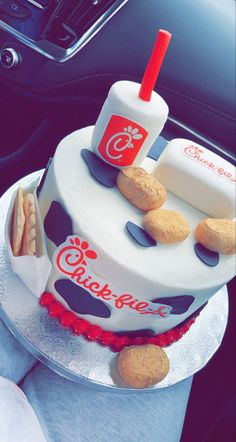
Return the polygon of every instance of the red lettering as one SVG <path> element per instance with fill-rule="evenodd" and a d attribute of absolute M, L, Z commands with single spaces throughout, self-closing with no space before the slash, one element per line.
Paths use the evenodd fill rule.
<path fill-rule="evenodd" d="M 188 156 L 189 156 L 195 159 L 199 160 L 200 158 L 200 157 L 199 153 L 203 153 L 204 151 L 200 149 L 196 146 L 192 145 L 188 146 L 184 149 L 184 151 Z"/>
<path fill-rule="evenodd" d="M 68 246 L 66 242 L 60 247 L 55 258 L 55 262 L 58 270 L 67 275 L 78 285 L 83 286 L 91 292 L 94 296 L 99 297 L 107 301 L 113 301 L 117 309 L 121 309 L 125 307 L 135 310 L 140 314 L 155 314 L 165 318 L 171 309 L 167 306 L 163 306 L 157 305 L 153 306 L 152 302 L 145 301 L 141 301 L 129 293 L 115 294 L 112 289 L 119 290 L 109 286 L 109 283 L 106 283 L 98 278 L 98 281 L 91 279 L 95 276 L 89 267 L 85 267 L 86 262 L 82 260 L 85 253 L 78 247 L 73 246 L 74 242 L 73 237 L 68 237 L 68 241 L 72 245 Z M 78 240 L 76 244 L 79 246 L 80 242 L 78 238 L 75 238 Z"/>
<path fill-rule="evenodd" d="M 71 278 L 73 279 L 75 278 L 77 283 L 80 284 L 81 282 L 81 276 L 84 275 L 85 271 L 85 269 L 81 267 L 79 267 L 71 274 Z"/>
<path fill-rule="evenodd" d="M 161 306 L 157 309 L 157 313 L 162 317 L 166 317 L 168 314 L 168 310 L 166 310 L 166 306 Z"/>
<path fill-rule="evenodd" d="M 91 282 L 89 286 L 88 285 L 88 289 L 92 291 L 93 293 L 97 293 L 97 290 L 95 290 L 100 288 L 100 284 L 97 282 Z"/>
<path fill-rule="evenodd" d="M 211 161 L 209 164 L 209 168 L 213 169 L 214 171 L 216 168 L 216 167 Z"/>
<path fill-rule="evenodd" d="M 101 297 L 105 300 L 109 300 L 111 299 L 111 295 L 112 293 L 110 289 L 108 288 L 108 284 L 105 284 L 100 291 L 97 291 L 96 296 Z"/>
<path fill-rule="evenodd" d="M 133 299 L 132 295 L 127 294 L 123 294 L 117 298 L 115 302 L 116 307 L 119 309 L 123 308 L 124 306 L 125 305 L 129 304 L 130 303 L 126 301 L 129 301 Z"/>
<path fill-rule="evenodd" d="M 200 153 L 205 153 L 204 150 L 199 149 L 197 146 L 191 145 L 184 148 L 184 154 L 185 154 L 190 158 L 198 162 L 214 172 L 220 176 L 226 179 L 230 182 L 235 183 L 236 181 L 232 174 L 227 172 L 224 168 L 218 168 L 213 162 L 208 160 L 203 157 L 200 156 Z"/>
<path fill-rule="evenodd" d="M 149 303 L 147 302 L 138 302 L 136 306 L 136 310 L 139 311 L 143 311 L 147 306 L 148 308 Z"/>
<path fill-rule="evenodd" d="M 82 281 L 81 280 L 81 285 L 82 283 L 84 287 L 89 288 L 90 283 L 91 278 L 92 280 L 91 276 L 89 276 L 86 278 Z M 86 283 L 88 283 L 89 281 L 89 284 Z"/>

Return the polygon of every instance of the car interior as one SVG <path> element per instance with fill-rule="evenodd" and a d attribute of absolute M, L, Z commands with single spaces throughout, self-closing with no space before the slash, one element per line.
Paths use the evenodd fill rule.
<path fill-rule="evenodd" d="M 161 143 L 174 138 L 185 138 L 203 145 L 235 165 L 235 0 L 180 0 L 176 1 L 154 0 L 0 0 L 0 195 L 20 178 L 34 171 L 45 168 L 49 158 L 53 155 L 59 141 L 73 131 L 95 123 L 111 85 L 119 80 L 141 81 L 158 29 L 166 29 L 173 35 L 155 90 L 165 99 L 169 107 L 169 116 L 160 138 Z M 229 317 L 226 331 L 220 348 L 204 369 L 195 374 L 182 433 L 182 441 L 232 441 L 235 436 L 235 400 L 236 396 L 235 379 L 235 280 L 228 283 L 229 301 Z"/>

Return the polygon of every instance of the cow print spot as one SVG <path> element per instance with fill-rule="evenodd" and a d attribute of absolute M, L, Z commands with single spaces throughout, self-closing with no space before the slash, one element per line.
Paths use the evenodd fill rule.
<path fill-rule="evenodd" d="M 138 330 L 134 330 L 130 331 L 130 330 L 118 332 L 113 333 L 118 336 L 127 336 L 131 338 L 138 337 L 149 337 L 154 335 L 155 333 L 155 331 L 151 329 L 142 329 Z"/>
<path fill-rule="evenodd" d="M 156 161 L 157 161 L 164 150 L 167 144 L 167 140 L 161 136 L 159 136 L 154 143 L 148 153 L 147 156 L 152 159 Z"/>
<path fill-rule="evenodd" d="M 206 306 L 209 303 L 207 302 L 205 303 L 189 316 L 177 326 L 176 327 L 176 328 L 180 328 L 184 325 L 191 319 L 197 317 Z"/>
<path fill-rule="evenodd" d="M 86 314 L 98 317 L 105 318 L 109 318 L 111 315 L 110 309 L 106 306 L 104 302 L 95 298 L 85 289 L 77 285 L 71 281 L 67 279 L 63 279 L 55 281 L 55 289 L 66 302 L 73 311 L 80 314 Z"/>
<path fill-rule="evenodd" d="M 171 315 L 179 315 L 185 313 L 189 308 L 194 301 L 194 297 L 186 295 L 186 296 L 165 297 L 161 298 L 157 298 L 151 301 L 154 303 L 158 303 L 167 305 L 171 307 L 172 307 Z"/>
<path fill-rule="evenodd" d="M 48 211 L 44 220 L 44 226 L 45 232 L 47 236 L 54 244 L 58 246 L 64 242 L 68 236 L 73 234 L 72 221 L 70 217 L 63 208 L 61 204 L 57 201 L 53 201 Z"/>
<path fill-rule="evenodd" d="M 156 242 L 147 232 L 137 225 L 135 223 L 128 221 L 126 225 L 126 228 L 130 235 L 134 238 L 137 243 L 144 247 L 151 247 L 156 246 Z"/>
<path fill-rule="evenodd" d="M 91 174 L 99 183 L 107 187 L 112 188 L 115 186 L 117 177 L 120 170 L 110 165 L 102 160 L 95 154 L 91 151 L 87 149 L 82 149 L 81 154 L 83 158 L 86 163 Z"/>
<path fill-rule="evenodd" d="M 212 251 L 211 251 L 203 246 L 201 243 L 197 243 L 194 245 L 194 249 L 197 256 L 203 263 L 211 267 L 212 267 L 216 266 L 219 262 L 219 253 Z"/>
<path fill-rule="evenodd" d="M 38 198 L 45 182 L 52 160 L 52 158 L 49 158 L 47 165 L 42 176 L 39 184 L 36 191 L 37 195 Z"/>

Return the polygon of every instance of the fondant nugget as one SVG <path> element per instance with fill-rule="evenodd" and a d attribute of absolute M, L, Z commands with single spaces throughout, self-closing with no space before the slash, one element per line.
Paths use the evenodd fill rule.
<path fill-rule="evenodd" d="M 179 242 L 184 240 L 188 237 L 189 233 L 189 227 L 188 223 L 182 215 L 176 211 L 160 209 L 161 210 L 152 210 L 147 213 L 144 218 L 144 227 L 148 234 L 157 241 L 164 243 L 174 243 Z"/>
<path fill-rule="evenodd" d="M 208 249 L 212 251 L 228 255 L 236 253 L 236 234 L 235 230 L 236 226 L 235 221 L 226 219 L 215 219 L 207 218 L 200 222 L 197 226 L 195 232 L 196 239 L 204 246 Z"/>
<path fill-rule="evenodd" d="M 139 167 L 128 167 L 119 172 L 117 179 L 117 185 L 122 194 L 136 207 L 144 211 L 148 211 L 154 209 L 156 209 L 162 206 L 166 200 L 167 196 L 166 190 L 163 185 L 158 182 L 154 177 L 143 169 Z"/>
<path fill-rule="evenodd" d="M 118 371 L 122 379 L 129 385 L 135 388 L 146 388 L 159 382 L 165 378 L 169 371 L 169 360 L 164 350 L 156 345 L 148 344 L 150 345 L 135 346 L 125 347 L 120 353 L 118 357 Z"/>
<path fill-rule="evenodd" d="M 25 217 L 25 221 L 23 237 L 21 252 L 22 255 L 35 255 L 36 253 L 36 217 L 35 208 L 34 197 L 32 193 L 28 193 L 24 198 L 24 202 L 23 204 Z"/>
<path fill-rule="evenodd" d="M 19 256 L 21 248 L 23 235 L 24 231 L 25 221 L 24 206 L 23 208 L 24 198 L 24 192 L 23 190 L 20 186 L 17 191 L 14 205 L 13 216 L 11 239 L 11 244 L 14 257 L 15 256 Z"/>

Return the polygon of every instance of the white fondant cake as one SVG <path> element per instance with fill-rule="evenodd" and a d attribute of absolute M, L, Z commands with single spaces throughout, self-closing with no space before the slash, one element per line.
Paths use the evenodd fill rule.
<path fill-rule="evenodd" d="M 88 167 L 81 154 L 81 149 L 91 149 L 91 142 L 93 127 L 87 127 L 71 134 L 61 141 L 55 154 L 39 196 L 39 202 L 45 229 L 49 256 L 53 263 L 53 268 L 46 289 L 54 294 L 65 306 L 84 318 L 106 330 L 117 332 L 143 330 L 150 330 L 159 333 L 177 326 L 207 302 L 209 298 L 234 276 L 235 268 L 235 256 L 220 255 L 219 263 L 214 267 L 208 266 L 197 257 L 194 250 L 195 239 L 194 231 L 199 221 L 208 216 L 170 192 L 162 208 L 179 211 L 186 219 L 190 227 L 190 234 L 185 241 L 173 244 L 159 244 L 151 247 L 143 247 L 135 241 L 125 227 L 129 220 L 142 228 L 144 214 L 128 202 L 116 187 L 108 188 L 99 183 L 90 173 Z M 157 162 L 147 157 L 140 166 L 154 174 Z"/>

